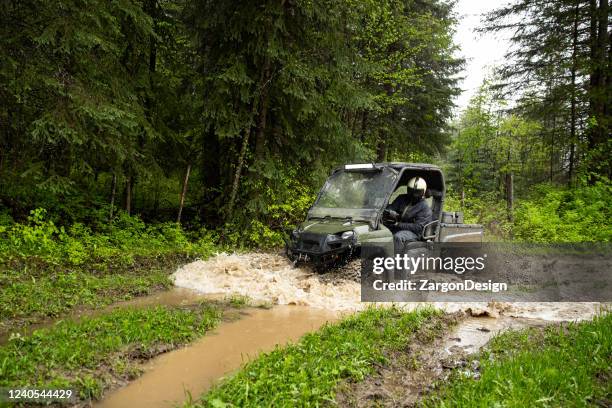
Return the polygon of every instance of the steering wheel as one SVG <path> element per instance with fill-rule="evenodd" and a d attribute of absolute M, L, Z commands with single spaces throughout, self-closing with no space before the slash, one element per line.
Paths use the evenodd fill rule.
<path fill-rule="evenodd" d="M 386 209 L 383 211 L 382 218 L 382 222 L 384 226 L 394 225 L 399 220 L 400 216 L 397 212 L 393 210 Z"/>

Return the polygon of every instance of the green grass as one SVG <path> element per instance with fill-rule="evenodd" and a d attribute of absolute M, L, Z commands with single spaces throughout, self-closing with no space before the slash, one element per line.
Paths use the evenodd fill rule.
<path fill-rule="evenodd" d="M 140 258 L 131 264 L 111 264 L 71 266 L 62 266 L 30 261 L 23 263 L 0 266 L 0 332 L 6 332 L 26 322 L 33 323 L 48 317 L 57 317 L 79 307 L 98 307 L 165 289 L 171 286 L 169 275 L 188 258 L 180 253 L 151 258 Z"/>
<path fill-rule="evenodd" d="M 186 406 L 205 407 L 233 406 L 240 407 L 291 406 L 320 406 L 333 401 L 337 384 L 344 379 L 360 380 L 373 371 L 375 364 L 384 364 L 386 360 L 386 352 L 406 347 L 412 336 L 426 321 L 442 313 L 431 309 L 423 309 L 413 312 L 404 312 L 394 308 L 371 308 L 361 313 L 351 316 L 336 324 L 327 325 L 317 332 L 305 335 L 298 343 L 276 348 L 274 351 L 262 355 L 246 365 L 236 374 L 197 401 L 187 403 Z"/>
<path fill-rule="evenodd" d="M 79 321 L 61 321 L 49 328 L 36 331 L 28 337 L 15 336 L 0 348 L 0 386 L 31 386 L 55 388 L 68 387 L 78 389 L 81 399 L 98 398 L 113 378 L 131 379 L 138 374 L 138 367 L 134 360 L 150 357 L 193 340 L 212 328 L 221 318 L 221 310 L 212 305 L 203 304 L 191 309 L 175 309 L 164 307 L 148 309 L 120 309 L 99 317 L 85 318 Z"/>
<path fill-rule="evenodd" d="M 480 358 L 481 378 L 476 381 L 456 371 L 449 384 L 445 385 L 425 402 L 424 406 L 439 407 L 564 407 L 608 406 L 612 405 L 612 314 L 607 313 L 589 322 L 549 327 L 544 330 L 534 329 L 506 332 L 494 338 L 488 349 Z"/>

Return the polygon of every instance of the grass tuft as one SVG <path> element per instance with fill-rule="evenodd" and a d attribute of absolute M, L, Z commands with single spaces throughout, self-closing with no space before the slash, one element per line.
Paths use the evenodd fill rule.
<path fill-rule="evenodd" d="M 175 348 L 200 336 L 213 327 L 221 318 L 221 311 L 214 306 L 203 305 L 199 308 L 190 310 L 159 307 L 148 309 L 120 309 L 99 317 L 85 318 L 77 322 L 68 320 L 58 322 L 52 327 L 35 331 L 29 336 L 14 336 L 0 348 L 0 386 L 63 388 L 68 387 L 78 389 L 82 399 L 99 398 L 112 379 L 131 379 L 138 375 L 136 362 Z"/>

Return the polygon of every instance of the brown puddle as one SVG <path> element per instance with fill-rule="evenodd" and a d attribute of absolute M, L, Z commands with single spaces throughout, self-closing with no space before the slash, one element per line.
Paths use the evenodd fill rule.
<path fill-rule="evenodd" d="M 338 314 L 327 310 L 298 306 L 278 306 L 268 310 L 260 309 L 249 309 L 239 320 L 223 323 L 217 328 L 194 343 L 184 348 L 159 356 L 145 365 L 145 373 L 140 377 L 123 388 L 111 393 L 95 406 L 102 408 L 125 407 L 135 408 L 142 407 L 172 407 L 184 402 L 187 390 L 195 399 L 223 377 L 237 370 L 241 365 L 261 352 L 273 350 L 275 346 L 299 339 L 304 334 L 317 329 L 324 324 L 339 319 Z"/>

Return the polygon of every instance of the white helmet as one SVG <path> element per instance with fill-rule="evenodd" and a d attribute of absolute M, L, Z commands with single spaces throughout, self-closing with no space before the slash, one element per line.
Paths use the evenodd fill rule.
<path fill-rule="evenodd" d="M 409 180 L 407 184 L 408 191 L 409 193 L 411 189 L 415 198 L 419 198 L 423 197 L 427 188 L 427 185 L 424 179 L 419 177 L 414 177 Z"/>

